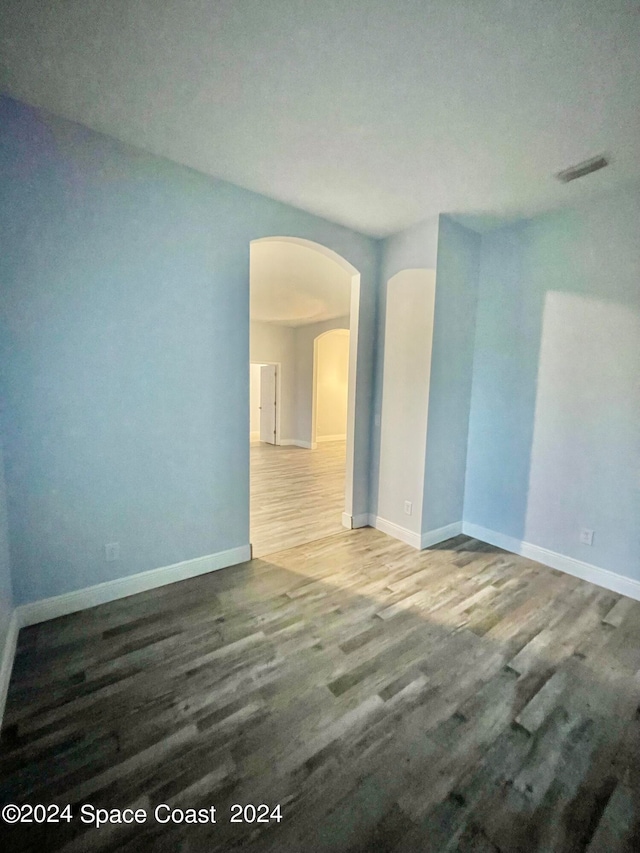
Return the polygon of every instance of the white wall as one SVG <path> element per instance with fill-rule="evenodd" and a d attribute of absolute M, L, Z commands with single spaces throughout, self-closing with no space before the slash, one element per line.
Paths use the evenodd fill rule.
<path fill-rule="evenodd" d="M 435 270 L 401 270 L 387 283 L 384 362 L 380 440 L 380 453 L 377 515 L 386 521 L 419 535 L 421 531 L 425 457 L 435 297 Z M 404 512 L 404 501 L 412 502 L 411 516 Z"/>
<path fill-rule="evenodd" d="M 317 337 L 325 332 L 335 329 L 349 329 L 349 316 L 339 318 L 298 327 L 295 330 L 296 389 L 296 433 L 299 441 L 306 446 L 310 445 L 312 441 L 313 383 L 314 343 Z"/>
<path fill-rule="evenodd" d="M 347 330 L 338 329 L 325 333 L 317 339 L 315 375 L 316 389 L 315 411 L 316 423 L 316 441 L 346 438 L 349 367 L 349 334 Z"/>
<path fill-rule="evenodd" d="M 250 349 L 252 362 L 279 362 L 281 374 L 281 390 L 280 409 L 281 427 L 280 440 L 298 443 L 305 447 L 310 447 L 312 442 L 312 417 L 313 395 L 314 341 L 320 334 L 335 329 L 349 329 L 349 316 L 296 327 L 251 321 L 250 327 Z"/>
<path fill-rule="evenodd" d="M 260 427 L 260 388 L 261 364 L 250 363 L 250 437 L 252 441 L 258 440 Z"/>
<path fill-rule="evenodd" d="M 278 363 L 280 372 L 279 388 L 280 392 L 278 415 L 280 422 L 280 441 L 296 440 L 296 381 L 295 330 L 290 327 L 251 321 L 250 326 L 250 361 L 257 363 Z"/>

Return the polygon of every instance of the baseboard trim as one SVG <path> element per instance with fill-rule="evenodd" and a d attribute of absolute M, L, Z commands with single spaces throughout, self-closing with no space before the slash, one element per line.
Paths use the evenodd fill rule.
<path fill-rule="evenodd" d="M 365 513 L 353 516 L 346 512 L 343 512 L 341 518 L 343 527 L 347 529 L 356 529 L 369 526 L 373 526 L 370 515 Z"/>
<path fill-rule="evenodd" d="M 20 627 L 20 617 L 17 609 L 14 609 L 11 616 L 5 641 L 0 664 L 0 725 L 1 727 L 4 714 L 10 681 L 15 655 Z"/>
<path fill-rule="evenodd" d="M 393 537 L 418 550 L 421 550 L 421 535 L 402 527 L 379 516 L 375 516 L 372 520 L 372 526 L 384 533 Z"/>
<path fill-rule="evenodd" d="M 301 440 L 293 439 L 280 439 L 280 446 L 297 446 L 306 449 L 316 449 L 316 445 L 312 443 Z"/>
<path fill-rule="evenodd" d="M 346 441 L 346 434 L 342 434 L 340 435 L 332 435 L 317 437 L 317 443 L 323 442 L 342 441 Z"/>
<path fill-rule="evenodd" d="M 127 577 L 113 580 L 57 596 L 21 605 L 17 608 L 20 627 L 25 627 L 142 592 L 251 560 L 251 545 L 242 546 L 140 573 Z"/>
<path fill-rule="evenodd" d="M 462 533 L 462 522 L 455 522 L 437 529 L 419 534 L 402 527 L 381 517 L 370 516 L 369 525 L 411 546 L 418 550 L 422 550 L 458 535 Z"/>
<path fill-rule="evenodd" d="M 425 532 L 421 536 L 421 549 L 424 549 L 459 535 L 462 533 L 462 522 L 458 521 L 442 527 Z"/>
<path fill-rule="evenodd" d="M 525 541 L 473 524 L 464 522 L 461 529 L 464 534 L 533 560 L 609 590 L 640 601 L 640 581 L 616 573 Z"/>

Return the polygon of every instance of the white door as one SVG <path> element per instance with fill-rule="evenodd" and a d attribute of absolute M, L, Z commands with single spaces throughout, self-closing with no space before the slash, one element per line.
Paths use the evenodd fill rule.
<path fill-rule="evenodd" d="M 260 376 L 260 441 L 272 444 L 276 444 L 276 408 L 277 404 L 276 385 L 276 365 L 265 365 L 261 367 Z"/>

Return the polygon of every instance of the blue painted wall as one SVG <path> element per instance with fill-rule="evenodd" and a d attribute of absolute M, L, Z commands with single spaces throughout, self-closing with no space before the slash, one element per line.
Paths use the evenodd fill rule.
<path fill-rule="evenodd" d="M 376 242 L 329 222 L 125 146 L 73 124 L 47 116 L 9 99 L 0 100 L 0 282 L 0 384 L 5 410 L 5 460 L 16 603 L 35 600 L 248 543 L 249 242 L 268 235 L 297 236 L 317 241 L 339 253 L 361 272 L 362 284 L 356 417 L 355 511 L 367 513 L 377 252 Z M 104 561 L 103 544 L 119 541 L 122 559 L 111 564 Z"/>
<path fill-rule="evenodd" d="M 481 239 L 478 234 L 442 215 L 439 222 L 436 278 L 436 292 L 426 448 L 422 524 L 423 533 L 460 521 L 463 514 L 466 463 L 477 300 L 478 269 Z"/>
<path fill-rule="evenodd" d="M 394 275 L 405 269 L 426 269 L 435 270 L 436 266 L 438 239 L 438 217 L 433 217 L 380 242 L 379 281 L 376 320 L 375 377 L 372 412 L 371 435 L 372 458 L 371 469 L 371 514 L 375 516 L 378 512 L 380 441 L 381 436 L 380 423 L 382 400 L 387 283 Z"/>
<path fill-rule="evenodd" d="M 528 288 L 522 280 L 523 254 L 527 224 L 510 227 L 483 236 L 479 278 L 479 286 L 464 508 L 464 520 L 522 539 L 524 533 L 535 398 L 541 315 L 540 295 Z"/>
<path fill-rule="evenodd" d="M 267 235 L 291 235 L 318 241 L 347 258 L 362 274 L 356 426 L 357 451 L 354 514 L 376 512 L 378 430 L 374 427 L 381 393 L 386 280 L 404 268 L 437 268 L 436 313 L 422 527 L 425 531 L 459 520 L 464 478 L 464 520 L 635 577 L 640 577 L 640 294 L 640 192 L 637 188 L 495 231 L 480 238 L 447 217 L 425 223 L 379 243 L 316 217 L 133 149 L 5 98 L 0 103 L 0 390 L 3 402 L 5 467 L 15 600 L 21 603 L 248 543 L 248 457 L 249 241 Z M 0 544 L 0 632 L 10 608 L 6 527 Z M 121 561 L 106 564 L 102 547 L 113 540 L 121 543 Z M 592 548 L 577 541 L 581 526 L 596 530 Z M 469 397 L 470 407 L 465 480 L 465 441 Z"/>
<path fill-rule="evenodd" d="M 389 279 L 403 269 L 419 268 L 436 270 L 436 292 L 424 475 L 422 514 L 419 524 L 422 533 L 462 520 L 473 360 L 478 274 L 481 238 L 477 233 L 442 215 L 437 219 L 430 219 L 384 241 L 381 269 L 383 279 L 380 290 L 376 363 L 376 411 L 380 411 L 384 350 L 384 321 L 386 310 L 386 286 Z M 372 481 L 372 506 L 377 508 L 378 468 L 374 467 Z M 380 433 L 374 424 L 372 432 L 375 451 L 373 463 L 377 466 Z"/>
<path fill-rule="evenodd" d="M 574 209 L 541 216 L 483 236 L 482 245 L 464 513 L 464 520 L 640 580 L 640 187 L 635 187 L 588 202 Z M 595 530 L 592 547 L 579 543 L 580 528 Z"/>
<path fill-rule="evenodd" d="M 6 488 L 4 473 L 2 442 L 0 438 L 0 658 L 2 657 L 10 621 L 13 610 L 13 596 L 10 563 L 9 536 L 7 513 Z"/>

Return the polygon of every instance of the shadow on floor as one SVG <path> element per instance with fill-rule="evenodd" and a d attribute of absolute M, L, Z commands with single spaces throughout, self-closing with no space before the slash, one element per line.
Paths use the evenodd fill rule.
<path fill-rule="evenodd" d="M 640 649 L 640 604 L 463 536 L 420 553 L 372 529 L 350 531 L 248 563 L 108 604 L 21 631 L 8 702 L 0 755 L 2 802 L 72 804 L 72 822 L 6 828 L 11 850 L 228 851 L 459 851 L 621 851 L 637 849 L 640 778 L 637 762 Z M 83 803 L 107 809 L 137 806 L 149 814 L 142 825 L 109 824 L 99 828 L 80 823 L 78 812 Z M 217 807 L 217 823 L 156 823 L 152 813 L 160 802 L 184 810 Z M 232 805 L 267 804 L 268 822 L 230 822 Z"/>

